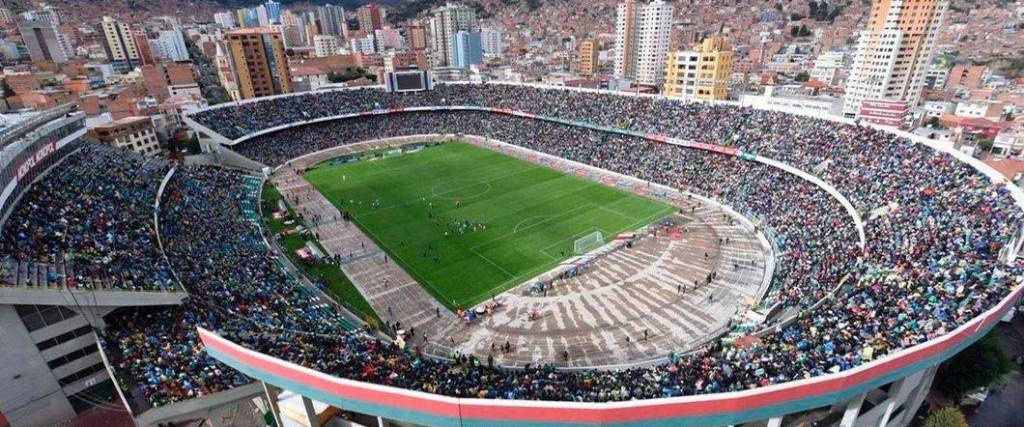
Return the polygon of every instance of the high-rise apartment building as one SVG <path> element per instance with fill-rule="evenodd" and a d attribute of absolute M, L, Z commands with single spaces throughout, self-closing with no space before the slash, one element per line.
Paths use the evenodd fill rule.
<path fill-rule="evenodd" d="M 181 31 L 177 30 L 161 30 L 159 34 L 158 38 L 150 40 L 150 45 L 154 56 L 160 58 L 171 61 L 187 61 L 190 57 Z"/>
<path fill-rule="evenodd" d="M 580 61 L 579 62 L 579 73 L 588 76 L 596 75 L 598 68 L 598 49 L 597 42 L 592 39 L 588 39 L 581 42 L 578 48 Z"/>
<path fill-rule="evenodd" d="M 632 0 L 626 0 L 617 7 L 616 39 L 614 73 L 617 78 L 628 79 L 640 84 L 649 85 L 661 85 L 665 75 L 665 62 L 668 55 L 672 25 L 673 6 L 660 0 L 647 4 L 638 4 Z"/>
<path fill-rule="evenodd" d="M 281 4 L 272 0 L 269 0 L 262 6 L 265 11 L 268 20 L 270 24 L 279 24 L 281 21 Z"/>
<path fill-rule="evenodd" d="M 376 53 L 376 44 L 373 35 L 367 35 L 363 37 L 353 38 L 349 39 L 350 50 L 354 53 L 358 52 L 367 55 L 371 55 Z"/>
<path fill-rule="evenodd" d="M 234 13 L 236 22 L 238 27 L 244 28 L 249 26 L 247 20 L 246 9 L 236 9 Z"/>
<path fill-rule="evenodd" d="M 46 21 L 26 21 L 19 24 L 19 31 L 30 56 L 33 61 L 51 61 L 58 64 L 66 62 L 69 57 L 69 53 L 60 41 L 59 35 L 52 24 Z"/>
<path fill-rule="evenodd" d="M 700 44 L 696 94 L 696 100 L 726 100 L 729 96 L 729 90 L 731 83 L 732 69 L 734 58 L 734 53 L 731 49 L 725 37 L 718 36 L 705 38 Z"/>
<path fill-rule="evenodd" d="M 384 28 L 382 29 L 373 30 L 373 35 L 377 52 L 384 52 L 390 49 L 403 49 L 405 42 L 401 34 L 397 29 L 389 28 Z"/>
<path fill-rule="evenodd" d="M 475 32 L 460 31 L 456 33 L 454 43 L 454 60 L 451 66 L 458 68 L 468 68 L 474 65 L 480 65 L 483 61 L 483 55 L 481 37 L 481 33 Z"/>
<path fill-rule="evenodd" d="M 252 28 L 232 31 L 225 35 L 228 54 L 236 79 L 240 98 L 245 99 L 282 94 L 291 92 L 291 79 L 285 56 L 284 44 L 280 33 L 269 29 Z"/>
<path fill-rule="evenodd" d="M 101 23 L 105 38 L 105 43 L 108 55 L 115 69 L 120 72 L 124 72 L 132 69 L 139 65 L 140 59 L 139 50 L 129 25 L 126 23 L 117 21 L 108 16 L 104 16 Z"/>
<path fill-rule="evenodd" d="M 378 5 L 374 3 L 369 3 L 369 4 L 362 6 L 357 9 L 357 18 L 361 31 L 365 33 L 371 33 L 384 27 L 384 18 L 383 9 Z"/>
<path fill-rule="evenodd" d="M 484 29 L 480 31 L 481 37 L 482 49 L 485 56 L 490 57 L 499 57 L 502 55 L 504 47 L 503 42 L 503 35 L 501 31 L 492 29 Z"/>
<path fill-rule="evenodd" d="M 235 14 L 228 12 L 219 12 L 214 14 L 214 19 L 215 23 L 226 29 L 230 29 L 236 27 Z"/>
<path fill-rule="evenodd" d="M 309 44 L 305 37 L 305 22 L 302 17 L 305 15 L 296 14 L 287 10 L 282 13 L 280 30 L 282 34 L 286 48 L 302 46 Z"/>
<path fill-rule="evenodd" d="M 700 55 L 698 51 L 684 51 L 680 50 L 670 52 L 667 58 L 666 65 L 666 76 L 663 91 L 664 95 L 675 98 L 679 98 L 689 101 L 695 100 L 696 95 L 697 79 Z"/>
<path fill-rule="evenodd" d="M 425 50 L 428 44 L 427 39 L 426 27 L 419 23 L 409 24 L 407 28 L 407 32 L 409 40 L 409 48 L 412 50 Z"/>
<path fill-rule="evenodd" d="M 146 32 L 142 30 L 133 30 L 131 35 L 136 47 L 138 50 L 138 63 L 134 66 L 150 65 L 156 63 L 152 47 L 151 49 L 150 41 Z"/>
<path fill-rule="evenodd" d="M 942 21 L 949 7 L 949 0 L 873 0 L 865 28 L 860 33 L 850 75 L 846 84 L 846 96 L 843 108 L 844 116 L 857 117 L 861 109 L 861 103 L 866 100 L 905 101 L 912 106 L 918 103 L 924 85 L 929 64 L 933 56 L 936 41 Z"/>
<path fill-rule="evenodd" d="M 669 54 L 666 62 L 664 92 L 666 96 L 681 98 L 688 101 L 697 100 L 723 100 L 728 99 L 734 58 L 734 53 L 729 46 L 725 37 L 717 36 L 704 39 L 695 51 L 676 51 Z"/>
<path fill-rule="evenodd" d="M 430 36 L 431 66 L 436 67 L 452 67 L 455 62 L 455 51 L 454 46 L 455 36 L 460 30 L 470 33 L 479 32 L 475 9 L 459 4 L 449 3 L 442 8 L 436 11 L 430 21 Z"/>
<path fill-rule="evenodd" d="M 338 40 L 335 36 L 327 35 L 315 35 L 313 41 L 314 52 L 317 57 L 324 57 L 336 55 L 339 48 Z"/>
<path fill-rule="evenodd" d="M 329 35 L 337 37 L 347 38 L 347 28 L 344 7 L 327 4 L 317 8 L 316 13 L 317 22 L 319 21 L 321 33 L 325 35 Z"/>

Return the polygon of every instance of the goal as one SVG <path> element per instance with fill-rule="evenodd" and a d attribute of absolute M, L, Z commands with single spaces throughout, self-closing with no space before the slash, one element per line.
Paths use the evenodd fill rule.
<path fill-rule="evenodd" d="M 599 231 L 596 231 L 575 240 L 574 243 L 574 253 L 577 255 L 584 254 L 598 248 L 604 244 L 603 234 Z"/>

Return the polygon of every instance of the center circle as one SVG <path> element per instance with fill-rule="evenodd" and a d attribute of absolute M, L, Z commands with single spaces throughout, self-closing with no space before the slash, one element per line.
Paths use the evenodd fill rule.
<path fill-rule="evenodd" d="M 490 183 L 478 179 L 462 178 L 458 178 L 435 184 L 432 189 L 432 194 L 434 197 L 451 200 L 458 200 L 471 198 L 481 196 L 489 192 L 492 188 Z"/>

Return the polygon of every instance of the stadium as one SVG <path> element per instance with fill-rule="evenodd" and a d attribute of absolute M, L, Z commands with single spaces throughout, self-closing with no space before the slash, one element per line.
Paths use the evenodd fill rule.
<path fill-rule="evenodd" d="M 907 425 L 921 404 L 941 363 L 980 338 L 1021 301 L 1024 192 L 977 159 L 903 132 L 789 112 L 746 108 L 727 103 L 682 103 L 656 96 L 517 84 L 439 84 L 430 90 L 395 92 L 376 87 L 277 96 L 214 106 L 184 119 L 201 137 L 204 154 L 181 163 L 147 158 L 84 140 L 83 115 L 63 106 L 3 134 L 3 284 L 0 290 L 0 334 L 12 356 L 30 361 L 1 373 L 25 382 L 0 394 L 9 418 L 38 425 L 104 393 L 114 393 L 139 426 L 207 420 L 213 425 L 244 425 L 250 403 L 258 400 L 278 422 L 293 411 L 307 417 L 338 416 L 355 425 L 695 425 Z M 99 349 L 71 364 L 52 361 L 49 354 L 67 345 Z M 100 390 L 96 380 L 109 376 L 110 390 Z"/>

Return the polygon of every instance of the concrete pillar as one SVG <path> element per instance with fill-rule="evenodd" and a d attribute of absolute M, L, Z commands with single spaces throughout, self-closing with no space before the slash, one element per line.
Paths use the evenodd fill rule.
<path fill-rule="evenodd" d="M 302 396 L 302 400 L 304 408 L 308 423 L 309 427 L 319 427 L 318 419 L 316 411 L 313 404 L 312 400 L 307 397 Z"/>
<path fill-rule="evenodd" d="M 277 426 L 280 427 L 284 427 L 280 414 L 280 410 L 278 406 L 278 397 L 280 390 L 274 386 L 261 381 L 265 396 L 268 404 L 268 408 L 271 412 Z"/>
<path fill-rule="evenodd" d="M 783 418 L 781 417 L 777 417 L 773 418 L 770 418 L 768 422 L 767 427 L 781 427 L 782 425 Z"/>
<path fill-rule="evenodd" d="M 929 392 L 938 369 L 938 364 L 925 370 L 916 389 L 909 395 L 905 401 L 903 414 L 903 418 L 912 417 L 918 410 L 923 403 Z"/>
<path fill-rule="evenodd" d="M 860 413 L 860 409 L 867 394 L 861 394 L 848 402 L 847 406 L 840 424 L 841 427 L 854 427 L 856 420 Z"/>

